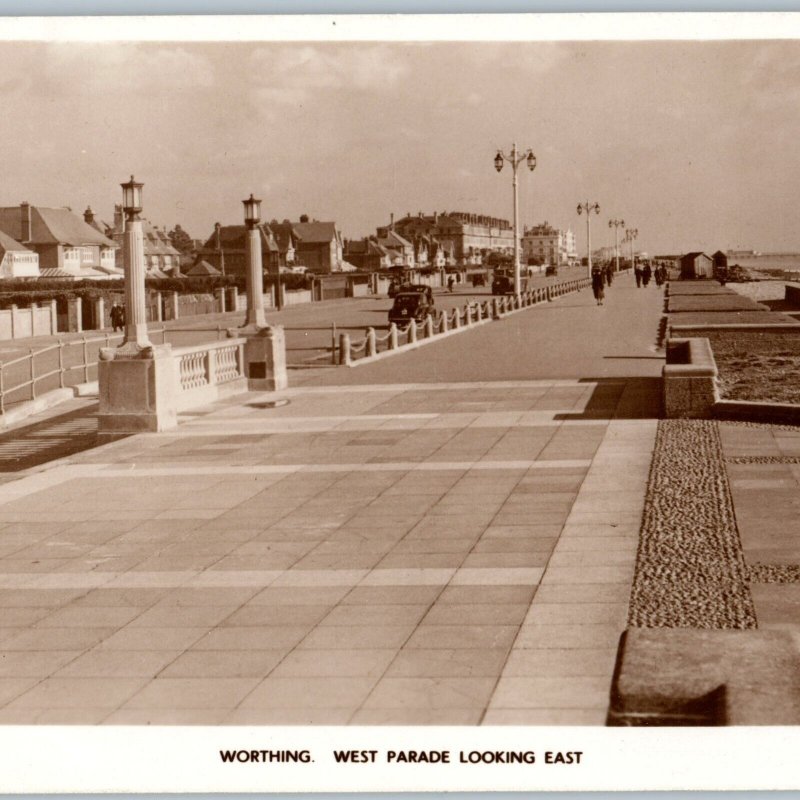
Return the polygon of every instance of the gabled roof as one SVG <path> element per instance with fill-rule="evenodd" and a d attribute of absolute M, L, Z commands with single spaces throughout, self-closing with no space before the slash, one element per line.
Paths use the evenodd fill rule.
<path fill-rule="evenodd" d="M 223 274 L 207 261 L 201 260 L 185 272 L 185 275 L 190 276 L 215 276 Z"/>
<path fill-rule="evenodd" d="M 411 242 L 390 229 L 384 237 L 379 237 L 377 241 L 381 245 L 388 248 L 407 247 L 412 247 Z"/>
<path fill-rule="evenodd" d="M 30 206 L 31 224 L 30 245 L 48 245 L 59 244 L 71 246 L 92 245 L 114 248 L 118 245 L 66 208 L 51 208 Z M 0 229 L 18 241 L 22 241 L 22 211 L 20 206 L 0 208 Z"/>
<path fill-rule="evenodd" d="M 230 226 L 221 226 L 219 230 L 219 238 L 216 229 L 206 241 L 201 250 L 207 252 L 217 252 L 221 250 L 225 252 L 242 251 L 246 250 L 247 229 L 245 225 L 234 225 Z M 262 244 L 262 250 L 278 251 L 279 247 L 267 223 L 260 223 L 258 227 Z"/>
<path fill-rule="evenodd" d="M 5 253 L 9 251 L 22 252 L 34 252 L 20 243 L 7 234 L 0 231 L 0 258 L 5 255 Z"/>
<path fill-rule="evenodd" d="M 303 243 L 311 244 L 314 243 L 328 243 L 333 240 L 337 239 L 337 232 L 335 222 L 302 222 L 291 224 Z"/>
<path fill-rule="evenodd" d="M 711 258 L 702 251 L 693 251 L 682 256 L 682 260 L 685 259 L 694 259 L 699 256 L 704 256 L 707 258 Z"/>

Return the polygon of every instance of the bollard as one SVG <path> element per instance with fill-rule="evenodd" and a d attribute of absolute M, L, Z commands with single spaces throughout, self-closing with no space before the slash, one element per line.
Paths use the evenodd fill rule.
<path fill-rule="evenodd" d="M 368 327 L 366 330 L 366 342 L 365 357 L 374 357 L 376 354 L 376 335 L 374 327 Z"/>
<path fill-rule="evenodd" d="M 59 372 L 59 384 L 60 388 L 65 388 L 64 371 L 63 343 L 63 341 L 60 337 L 58 340 Z"/>
<path fill-rule="evenodd" d="M 461 315 L 460 311 L 457 307 L 454 311 L 454 326 L 453 324 L 454 329 L 459 329 L 461 326 Z"/>
<path fill-rule="evenodd" d="M 351 364 L 350 341 L 350 336 L 346 333 L 341 333 L 339 340 L 339 364 L 347 366 Z"/>
<path fill-rule="evenodd" d="M 408 342 L 409 344 L 417 342 L 417 335 L 416 322 L 413 320 L 411 320 L 408 329 Z"/>
<path fill-rule="evenodd" d="M 84 372 L 84 380 L 88 383 L 90 379 L 89 376 L 89 365 L 88 348 L 88 344 L 86 336 L 84 334 L 83 339 L 83 350 Z"/>
<path fill-rule="evenodd" d="M 467 303 L 464 310 L 465 326 L 467 327 L 471 326 L 473 321 L 472 316 L 472 309 L 469 303 Z"/>
<path fill-rule="evenodd" d="M 425 338 L 433 338 L 434 334 L 433 318 L 431 314 L 428 314 L 425 320 L 424 326 Z"/>
<path fill-rule="evenodd" d="M 30 348 L 30 371 L 31 399 L 34 400 L 35 398 L 35 366 L 34 362 L 35 354 L 35 350 L 32 348 Z"/>
<path fill-rule="evenodd" d="M 482 304 L 478 303 L 477 305 L 476 312 L 476 322 L 480 323 L 481 322 L 482 322 L 483 317 L 483 313 Z"/>
<path fill-rule="evenodd" d="M 449 329 L 449 319 L 448 315 L 446 311 L 440 311 L 441 327 L 441 333 L 447 333 Z"/>
<path fill-rule="evenodd" d="M 396 350 L 398 347 L 398 333 L 396 324 L 392 322 L 389 327 L 389 350 Z"/>

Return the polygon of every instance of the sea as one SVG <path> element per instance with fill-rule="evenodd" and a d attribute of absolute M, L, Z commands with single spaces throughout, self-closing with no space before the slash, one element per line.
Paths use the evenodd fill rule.
<path fill-rule="evenodd" d="M 737 264 L 742 267 L 760 270 L 771 269 L 775 269 L 796 272 L 800 272 L 800 253 L 763 253 L 759 254 L 748 255 L 738 254 L 728 254 L 728 263 L 730 266 Z"/>

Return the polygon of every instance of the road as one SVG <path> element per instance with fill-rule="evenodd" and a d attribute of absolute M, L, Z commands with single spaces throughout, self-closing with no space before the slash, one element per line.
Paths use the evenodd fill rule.
<path fill-rule="evenodd" d="M 388 314 L 392 301 L 384 295 L 351 299 L 342 299 L 292 306 L 280 311 L 269 311 L 267 317 L 270 323 L 284 326 L 287 343 L 287 362 L 291 368 L 299 369 L 325 366 L 332 361 L 331 345 L 340 332 L 349 332 L 357 339 L 369 326 L 381 331 L 388 327 Z M 30 362 L 27 356 L 35 352 L 36 397 L 60 386 L 59 366 L 69 370 L 64 376 L 64 385 L 70 386 L 96 379 L 96 368 L 83 369 L 84 358 L 96 363 L 100 348 L 121 341 L 106 331 L 88 331 L 85 335 L 75 333 L 0 342 L 0 362 L 7 366 L 3 369 L 4 404 L 7 408 L 31 398 L 30 387 L 22 384 L 30 380 Z M 151 325 L 153 343 L 169 342 L 174 347 L 184 347 L 224 338 L 228 329 L 236 328 L 243 323 L 244 313 L 234 313 L 209 315 Z M 491 296 L 490 287 L 477 287 L 458 285 L 452 293 L 444 289 L 435 290 L 436 307 L 449 312 L 471 301 Z M 581 268 L 565 268 L 555 277 L 536 276 L 530 284 L 536 287 L 583 277 L 585 270 Z M 70 344 L 63 351 L 60 365 L 57 344 L 59 340 Z M 8 363 L 22 358 L 16 365 Z"/>

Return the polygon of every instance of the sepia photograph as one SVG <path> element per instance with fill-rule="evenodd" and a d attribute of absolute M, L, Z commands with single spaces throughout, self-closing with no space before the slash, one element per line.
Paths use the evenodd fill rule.
<path fill-rule="evenodd" d="M 178 747 L 210 734 L 215 770 L 264 775 L 327 765 L 332 770 L 447 769 L 454 788 L 470 773 L 570 782 L 587 765 L 582 735 L 645 748 L 655 733 L 687 743 L 710 728 L 749 726 L 791 743 L 800 720 L 800 232 L 793 218 L 800 178 L 800 17 L 794 15 L 634 15 L 600 14 L 461 18 L 185 18 L 40 20 L 41 30 L 10 19 L 1 38 L 0 197 L 0 732 L 5 743 L 76 734 Z"/>

